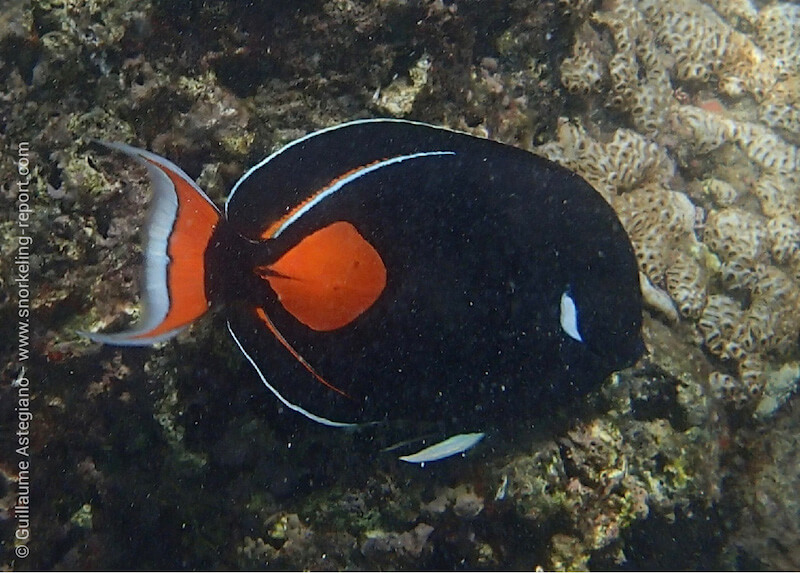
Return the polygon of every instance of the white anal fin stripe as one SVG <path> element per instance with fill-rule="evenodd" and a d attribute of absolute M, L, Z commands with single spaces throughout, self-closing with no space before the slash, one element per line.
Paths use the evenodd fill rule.
<path fill-rule="evenodd" d="M 359 424 L 334 421 L 328 419 L 314 414 L 297 405 L 292 403 L 279 393 L 268 381 L 255 361 L 246 350 L 235 333 L 229 321 L 227 323 L 228 331 L 239 349 L 247 360 L 252 366 L 263 383 L 278 399 L 285 406 L 290 409 L 301 414 L 313 421 L 324 425 L 333 427 L 350 428 L 358 426 Z"/>

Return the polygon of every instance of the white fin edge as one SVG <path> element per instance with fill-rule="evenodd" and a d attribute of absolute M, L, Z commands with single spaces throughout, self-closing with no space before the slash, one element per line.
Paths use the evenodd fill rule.
<path fill-rule="evenodd" d="M 431 151 L 393 157 L 362 168 L 342 179 L 336 181 L 336 183 L 317 195 L 289 218 L 273 233 L 272 238 L 276 238 L 288 228 L 292 224 L 323 200 L 342 189 L 346 185 L 363 176 L 384 167 L 406 161 L 425 157 L 455 155 L 455 152 L 449 151 Z"/>
<path fill-rule="evenodd" d="M 172 171 L 182 179 L 218 213 L 218 208 L 189 175 L 174 163 L 152 152 L 122 143 L 93 140 L 98 144 L 125 154 L 147 168 L 153 195 L 147 222 L 144 258 L 144 277 L 141 298 L 142 313 L 139 319 L 131 329 L 114 333 L 77 332 L 97 343 L 122 346 L 146 346 L 170 339 L 186 328 L 188 324 L 154 336 L 143 336 L 157 327 L 166 317 L 170 309 L 170 299 L 167 274 L 170 261 L 168 253 L 169 241 L 178 212 L 178 199 L 175 187 L 163 168 Z"/>
<path fill-rule="evenodd" d="M 485 437 L 485 433 L 481 432 L 476 433 L 468 433 L 455 435 L 433 445 L 425 448 L 416 453 L 405 456 L 399 457 L 400 460 L 410 463 L 423 463 L 441 460 L 464 452 L 473 447 Z"/>
<path fill-rule="evenodd" d="M 316 415 L 295 404 L 290 402 L 277 391 L 268 381 L 254 360 L 244 348 L 235 333 L 229 321 L 228 320 L 227 327 L 229 332 L 235 343 L 247 360 L 253 367 L 264 385 L 275 395 L 282 404 L 291 410 L 301 414 L 311 420 L 326 426 L 344 428 L 354 428 L 360 424 L 335 421 Z"/>
<path fill-rule="evenodd" d="M 273 159 L 294 146 L 300 144 L 309 139 L 332 131 L 360 124 L 396 123 L 423 126 L 433 128 L 444 132 L 461 133 L 478 137 L 473 134 L 469 134 L 465 132 L 427 123 L 397 118 L 366 118 L 333 125 L 328 127 L 313 131 L 288 143 L 265 158 L 246 171 L 233 187 L 225 203 L 225 212 L 227 216 L 228 206 L 241 184 L 251 175 L 263 167 Z"/>

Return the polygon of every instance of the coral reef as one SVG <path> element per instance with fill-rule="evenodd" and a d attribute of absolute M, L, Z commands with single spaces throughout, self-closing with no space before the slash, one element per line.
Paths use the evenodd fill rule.
<path fill-rule="evenodd" d="M 767 570 L 787 570 L 800 568 L 800 554 L 795 540 L 800 534 L 796 517 L 800 509 L 797 498 L 787 492 L 795 491 L 800 483 L 800 463 L 797 445 L 798 419 L 796 408 L 787 408 L 778 417 L 774 426 L 753 442 L 749 472 L 740 476 L 735 488 L 743 509 L 743 515 L 738 528 L 729 541 L 726 551 L 729 563 L 751 568 L 759 568 Z"/>
<path fill-rule="evenodd" d="M 714 444 L 714 431 L 707 424 L 717 416 L 707 397 L 686 394 L 696 392 L 697 369 L 702 369 L 702 359 L 689 346 L 656 322 L 648 321 L 645 330 L 647 344 L 660 361 L 651 365 L 649 372 L 629 381 L 620 380 L 606 388 L 606 396 L 612 406 L 604 416 L 579 423 L 556 442 L 538 444 L 533 454 L 519 455 L 497 471 L 496 478 L 502 485 L 497 497 L 512 503 L 520 515 L 537 523 L 567 519 L 569 525 L 559 527 L 552 537 L 545 560 L 535 564 L 558 570 L 586 569 L 594 561 L 617 567 L 627 560 L 623 538 L 627 530 L 652 514 L 669 515 L 698 494 L 718 496 L 722 486 L 719 468 L 721 452 Z"/>
<path fill-rule="evenodd" d="M 584 15 L 573 44 L 573 56 L 563 61 L 561 81 L 571 93 L 590 95 L 606 109 L 625 114 L 638 132 L 632 136 L 619 128 L 609 135 L 594 127 L 563 121 L 556 140 L 538 147 L 537 151 L 580 172 L 600 190 L 617 210 L 632 239 L 647 283 L 646 298 L 661 313 L 672 315 L 655 288 L 668 293 L 683 319 L 694 325 L 709 352 L 736 367 L 710 373 L 711 384 L 728 403 L 754 410 L 767 381 L 766 370 L 776 371 L 795 355 L 800 319 L 797 272 L 798 154 L 792 121 L 797 109 L 791 87 L 798 80 L 796 39 L 797 11 L 793 5 L 776 3 L 759 11 L 747 2 L 731 4 L 685 0 L 667 4 L 656 2 L 616 2 L 612 8 Z M 604 30 L 611 34 L 606 46 L 601 39 Z"/>

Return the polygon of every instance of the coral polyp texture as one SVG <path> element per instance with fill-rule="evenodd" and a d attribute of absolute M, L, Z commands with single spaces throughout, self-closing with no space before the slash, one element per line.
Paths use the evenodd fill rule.
<path fill-rule="evenodd" d="M 668 295 L 683 322 L 695 329 L 695 336 L 715 366 L 709 377 L 710 389 L 734 408 L 756 409 L 772 372 L 797 361 L 800 317 L 800 150 L 800 5 L 777 2 L 758 10 L 751 2 L 621 0 L 595 12 L 576 12 L 577 28 L 571 55 L 562 62 L 561 83 L 572 94 L 585 100 L 592 113 L 579 122 L 562 120 L 556 140 L 537 147 L 538 152 L 576 170 L 594 184 L 616 209 L 633 242 L 645 283 L 645 301 L 666 320 L 674 320 L 663 295 Z M 605 128 L 604 113 L 625 115 L 633 130 Z"/>

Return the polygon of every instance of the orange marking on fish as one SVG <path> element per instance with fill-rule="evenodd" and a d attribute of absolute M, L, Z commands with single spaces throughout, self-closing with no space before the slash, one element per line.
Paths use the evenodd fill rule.
<path fill-rule="evenodd" d="M 303 324 L 316 331 L 331 331 L 348 325 L 370 307 L 379 297 L 386 285 L 386 268 L 380 256 L 370 243 L 363 238 L 351 223 L 340 221 L 323 228 L 306 237 L 273 264 L 255 269 L 258 274 L 269 282 L 285 309 Z"/>
<path fill-rule="evenodd" d="M 169 236 L 167 251 L 170 261 L 167 270 L 168 292 L 172 295 L 177 293 L 181 296 L 171 296 L 169 311 L 163 321 L 156 327 L 148 332 L 140 334 L 134 338 L 148 338 L 161 335 L 190 323 L 208 310 L 209 302 L 206 296 L 204 282 L 197 278 L 205 276 L 205 252 L 211 237 L 219 221 L 219 213 L 180 176 L 167 167 L 145 158 L 165 173 L 173 183 L 178 200 L 178 208 L 173 229 Z"/>
<path fill-rule="evenodd" d="M 293 356 L 300 364 L 302 364 L 311 375 L 328 388 L 349 399 L 353 400 L 353 398 L 343 391 L 330 383 L 321 376 L 288 342 L 282 335 L 266 314 L 263 308 L 258 307 L 256 310 L 257 315 L 276 338 Z"/>
<path fill-rule="evenodd" d="M 319 196 L 338 183 L 353 174 L 359 171 L 384 161 L 384 159 L 380 159 L 355 168 L 348 171 L 337 177 L 289 211 L 282 217 L 269 226 L 261 235 L 261 239 L 268 239 L 273 238 L 278 231 L 284 224 L 287 221 L 307 205 L 315 200 Z"/>

